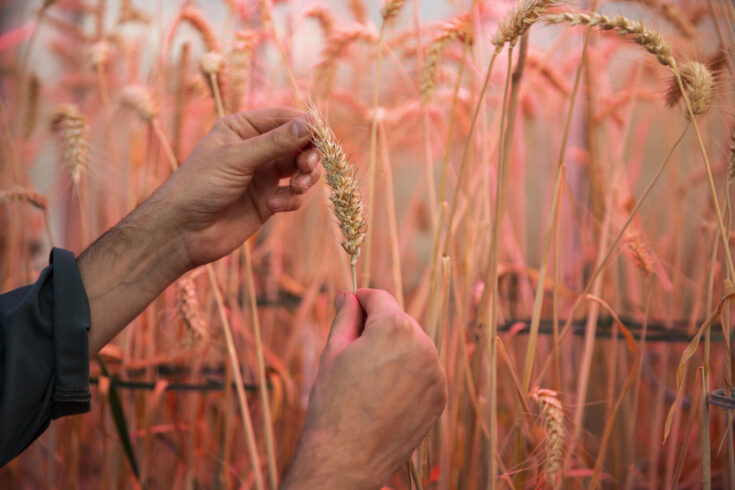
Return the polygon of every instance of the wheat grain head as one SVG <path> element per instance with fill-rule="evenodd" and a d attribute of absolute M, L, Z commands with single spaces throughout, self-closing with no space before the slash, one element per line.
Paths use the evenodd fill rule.
<path fill-rule="evenodd" d="M 341 245 L 350 257 L 353 267 L 359 257 L 360 247 L 365 238 L 365 229 L 366 225 L 362 201 L 355 178 L 355 169 L 348 161 L 340 144 L 312 101 L 306 101 L 305 105 L 311 121 L 312 137 L 312 142 L 321 155 L 321 161 L 326 173 L 327 182 L 331 190 L 330 198 L 333 210 L 344 238 Z"/>
<path fill-rule="evenodd" d="M 641 46 L 656 57 L 660 64 L 675 70 L 676 64 L 672 54 L 670 46 L 657 31 L 647 28 L 643 23 L 618 15 L 611 17 L 596 13 L 565 12 L 563 13 L 545 16 L 544 21 L 550 24 L 566 23 L 571 26 L 580 25 L 591 28 L 597 27 L 603 30 L 613 30 L 621 35 L 629 36 L 632 41 Z"/>
<path fill-rule="evenodd" d="M 64 155 L 64 160 L 70 172 L 74 184 L 78 185 L 82 175 L 86 170 L 88 163 L 88 154 L 89 140 L 87 119 L 74 105 L 66 104 L 57 107 L 51 119 L 51 127 L 60 137 Z"/>
<path fill-rule="evenodd" d="M 452 42 L 456 40 L 463 42 L 472 42 L 472 33 L 468 14 L 463 14 L 443 24 L 439 33 L 436 35 L 427 49 L 424 59 L 424 64 L 419 85 L 422 103 L 426 104 L 432 99 L 435 89 L 438 69 L 440 60 L 448 45 Z"/>

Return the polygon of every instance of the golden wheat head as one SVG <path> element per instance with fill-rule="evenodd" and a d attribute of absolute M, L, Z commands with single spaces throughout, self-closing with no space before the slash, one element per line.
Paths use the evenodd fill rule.
<path fill-rule="evenodd" d="M 311 120 L 313 144 L 320 153 L 322 164 L 325 170 L 327 182 L 331 190 L 330 200 L 344 238 L 341 244 L 344 249 L 350 256 L 352 265 L 356 264 L 360 251 L 360 247 L 365 238 L 365 229 L 366 225 L 362 201 L 355 178 L 355 169 L 348 161 L 340 145 L 331 129 L 324 120 L 316 107 L 310 100 L 306 102 L 307 111 Z"/>
<path fill-rule="evenodd" d="M 679 72 L 683 86 L 691 105 L 692 111 L 695 115 L 701 114 L 707 111 L 711 104 L 714 86 L 714 79 L 710 70 L 702 63 L 694 61 L 689 61 L 678 66 Z M 669 85 L 666 101 L 668 106 L 674 106 L 681 98 L 681 92 L 675 77 L 673 77 Z M 689 120 L 688 110 L 686 116 Z"/>
<path fill-rule="evenodd" d="M 528 31 L 528 30 L 539 17 L 545 14 L 549 7 L 550 7 L 556 2 L 553 0 L 522 0 L 512 13 L 499 23 L 497 30 L 491 41 L 498 52 L 507 42 L 512 48 L 516 44 L 519 38 Z"/>
<path fill-rule="evenodd" d="M 437 74 L 439 65 L 442 55 L 450 43 L 456 40 L 462 42 L 472 42 L 472 32 L 469 20 L 469 15 L 464 14 L 449 21 L 442 25 L 440 32 L 436 35 L 427 49 L 420 81 L 420 91 L 422 103 L 426 104 L 432 99 L 435 89 Z"/>
<path fill-rule="evenodd" d="M 566 23 L 571 26 L 580 25 L 591 28 L 595 27 L 605 30 L 612 30 L 621 35 L 628 36 L 632 41 L 641 46 L 656 57 L 660 64 L 676 70 L 676 65 L 670 46 L 657 31 L 647 28 L 643 23 L 618 15 L 610 17 L 596 13 L 567 12 L 548 16 L 543 19 L 548 23 L 553 24 Z"/>
<path fill-rule="evenodd" d="M 74 105 L 66 104 L 57 107 L 51 119 L 51 129 L 59 135 L 63 150 L 65 163 L 70 172 L 74 184 L 78 185 L 82 175 L 86 170 L 88 163 L 88 154 L 89 140 L 87 119 Z"/>
<path fill-rule="evenodd" d="M 157 115 L 157 110 L 148 90 L 143 85 L 129 85 L 123 89 L 121 96 L 121 102 L 122 106 L 132 110 L 137 113 L 140 118 L 146 121 L 152 121 Z"/>

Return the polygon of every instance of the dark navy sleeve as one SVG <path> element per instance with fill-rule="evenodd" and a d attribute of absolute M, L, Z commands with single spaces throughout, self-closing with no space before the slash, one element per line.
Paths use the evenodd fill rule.
<path fill-rule="evenodd" d="M 51 253 L 49 266 L 43 270 L 36 283 L 0 295 L 0 467 L 21 452 L 47 428 L 51 420 L 63 416 L 90 411 L 88 335 L 90 320 L 88 299 L 79 273 L 74 255 L 68 251 L 54 248 Z"/>

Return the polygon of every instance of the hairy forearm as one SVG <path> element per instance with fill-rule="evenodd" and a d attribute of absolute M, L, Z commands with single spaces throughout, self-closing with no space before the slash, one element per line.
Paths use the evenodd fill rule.
<path fill-rule="evenodd" d="M 279 490 L 294 490 L 318 488 L 325 490 L 335 490 L 348 488 L 358 490 L 375 490 L 381 487 L 379 483 L 375 481 L 375 475 L 368 472 L 365 464 L 354 460 L 350 451 L 332 446 L 324 438 L 311 434 L 300 441 L 295 457 Z"/>
<path fill-rule="evenodd" d="M 90 305 L 91 325 L 89 336 L 90 357 L 94 355 L 130 322 L 169 285 L 188 269 L 186 249 L 181 244 L 177 231 L 171 227 L 163 212 L 166 208 L 160 195 L 154 195 L 114 227 L 106 232 L 78 257 L 77 262 Z"/>

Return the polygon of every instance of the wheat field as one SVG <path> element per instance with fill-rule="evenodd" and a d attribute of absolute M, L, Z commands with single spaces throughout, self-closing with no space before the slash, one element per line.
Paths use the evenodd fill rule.
<path fill-rule="evenodd" d="M 392 489 L 599 488 L 735 488 L 730 303 L 734 296 L 732 183 L 735 179 L 735 8 L 729 0 L 462 0 L 458 1 L 204 0 L 3 0 L 0 13 L 0 293 L 36 280 L 53 245 L 81 253 L 94 239 L 125 216 L 171 175 L 220 115 L 279 105 L 306 108 L 324 119 L 315 127 L 327 177 L 300 210 L 271 219 L 246 245 L 216 263 L 182 276 L 91 361 L 92 413 L 60 419 L 22 455 L 0 469 L 1 488 L 269 488 L 267 472 L 281 479 L 293 456 L 338 292 L 358 286 L 387 289 L 435 341 L 448 378 L 448 406 L 409 464 L 388 482 Z"/>

